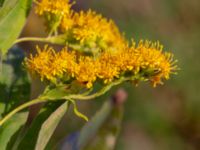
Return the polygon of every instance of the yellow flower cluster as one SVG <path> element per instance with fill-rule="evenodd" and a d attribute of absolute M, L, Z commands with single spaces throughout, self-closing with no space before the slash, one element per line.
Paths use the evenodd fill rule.
<path fill-rule="evenodd" d="M 165 53 L 162 51 L 163 47 L 159 42 L 141 41 L 136 45 L 133 41 L 131 46 L 130 46 L 113 21 L 105 18 L 100 14 L 98 14 L 92 10 L 76 12 L 71 9 L 72 3 L 68 0 L 36 0 L 36 13 L 39 15 L 45 16 L 50 28 L 54 28 L 53 30 L 57 32 L 57 27 L 59 27 L 62 34 L 66 35 L 66 42 L 68 46 L 75 45 L 71 51 L 64 47 L 60 52 L 55 52 L 52 47 L 45 46 L 43 50 L 37 47 L 37 54 L 34 56 L 31 55 L 29 59 L 26 59 L 25 64 L 30 71 L 31 72 L 40 76 L 42 80 L 48 80 L 54 83 L 60 82 L 68 80 L 71 81 L 75 80 L 82 84 L 86 85 L 87 88 L 91 88 L 95 82 L 102 81 L 105 85 L 121 77 L 135 77 L 134 80 L 150 80 L 155 87 L 158 84 L 162 84 L 162 79 L 168 79 L 170 74 L 173 73 L 176 68 L 175 62 L 171 53 Z M 77 44 L 81 50 L 82 49 L 97 50 L 90 56 L 86 55 L 86 53 L 81 53 L 77 51 Z M 56 25 L 56 30 L 55 29 L 55 23 Z"/>
<path fill-rule="evenodd" d="M 36 4 L 35 12 L 39 15 L 43 15 L 48 13 L 63 16 L 70 14 L 71 8 L 72 4 L 69 3 L 69 0 L 37 0 L 33 2 L 37 3 Z"/>
<path fill-rule="evenodd" d="M 97 14 L 95 11 L 89 10 L 86 12 L 82 11 L 77 13 L 76 11 L 72 16 L 71 19 L 64 17 L 61 23 L 61 28 L 63 32 L 67 32 L 70 31 L 72 37 L 83 45 L 88 45 L 91 47 L 95 47 L 99 46 L 100 48 L 115 47 L 123 46 L 125 41 L 118 28 L 112 20 L 105 19 L 101 14 Z"/>
<path fill-rule="evenodd" d="M 116 51 L 105 51 L 101 53 L 98 57 L 88 56 L 83 55 L 74 51 L 70 51 L 65 48 L 59 52 L 55 52 L 50 46 L 48 49 L 47 45 L 42 52 L 37 46 L 37 55 L 31 57 L 25 61 L 27 67 L 32 73 L 36 73 L 40 76 L 42 80 L 45 79 L 49 80 L 52 82 L 62 81 L 63 78 L 69 77 L 72 79 L 77 81 L 82 84 L 85 84 L 87 88 L 91 88 L 96 81 L 102 81 L 107 84 L 122 76 L 135 76 L 144 78 L 148 80 L 152 81 L 154 86 L 159 83 L 163 83 L 161 81 L 162 78 L 168 79 L 170 74 L 175 70 L 176 70 L 176 66 L 174 64 L 173 57 L 171 53 L 162 53 L 162 46 L 158 43 L 152 43 L 148 41 L 141 41 L 137 46 L 133 43 L 131 47 L 127 47 L 123 49 Z"/>
<path fill-rule="evenodd" d="M 75 42 L 74 44 L 79 44 L 83 47 L 96 48 L 105 49 L 109 47 L 115 49 L 119 48 L 124 46 L 125 40 L 123 36 L 120 32 L 118 28 L 112 20 L 105 19 L 101 14 L 97 14 L 95 11 L 89 10 L 85 12 L 84 11 L 76 12 L 71 9 L 72 3 L 69 2 L 69 0 L 43 0 L 36 2 L 36 13 L 39 15 L 44 15 L 45 18 L 47 14 L 54 14 L 58 16 L 56 17 L 60 19 L 54 19 L 56 18 L 52 17 L 53 19 L 49 20 L 47 16 L 46 20 L 47 18 L 47 24 L 46 22 L 47 27 L 51 24 L 59 24 L 58 26 L 61 30 L 62 33 L 67 33 L 69 36 L 67 40 Z"/>
<path fill-rule="evenodd" d="M 29 59 L 26 59 L 25 64 L 30 72 L 33 74 L 37 74 L 40 75 L 42 81 L 45 79 L 49 80 L 55 83 L 57 78 L 58 77 L 62 78 L 62 77 L 65 71 L 66 73 L 66 67 L 69 70 L 74 68 L 75 56 L 74 52 L 72 53 L 64 53 L 64 51 L 60 52 L 61 53 L 56 53 L 52 47 L 48 47 L 47 44 L 42 51 L 38 46 L 36 47 L 37 51 L 37 53 L 33 58 L 33 55 L 31 54 Z"/>
<path fill-rule="evenodd" d="M 73 10 L 72 12 L 71 8 L 73 4 L 74 3 L 69 3 L 70 0 L 37 0 L 33 1 L 36 3 L 35 11 L 39 16 L 43 16 L 45 20 L 45 23 L 46 29 L 49 33 L 50 36 L 53 33 L 57 33 L 58 31 L 57 29 L 60 24 L 60 23 L 63 19 L 64 18 L 70 20 Z M 70 23 L 70 21 L 67 22 Z"/>

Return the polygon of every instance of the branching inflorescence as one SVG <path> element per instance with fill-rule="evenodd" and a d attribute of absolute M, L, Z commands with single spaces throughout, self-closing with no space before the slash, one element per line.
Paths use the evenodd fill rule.
<path fill-rule="evenodd" d="M 66 34 L 66 47 L 57 52 L 51 47 L 45 46 L 44 49 L 37 47 L 37 54 L 26 59 L 25 64 L 28 69 L 32 74 L 39 75 L 42 81 L 46 80 L 56 84 L 60 82 L 73 82 L 74 80 L 88 88 L 92 88 L 95 82 L 99 82 L 105 85 L 110 83 L 122 77 L 133 77 L 133 81 L 146 81 L 148 80 L 152 82 L 154 87 L 158 84 L 162 84 L 162 79 L 169 79 L 169 75 L 176 72 L 177 67 L 173 59 L 173 55 L 171 53 L 163 52 L 163 46 L 157 42 L 144 41 L 142 40 L 137 44 L 132 40 L 132 44 L 129 44 L 113 21 L 105 18 L 101 15 L 91 10 L 76 12 L 70 8 L 75 3 L 70 3 L 69 0 L 42 0 L 40 1 L 36 1 L 36 14 L 43 16 L 47 19 L 46 22 L 52 25 L 49 32 L 53 31 L 56 35 L 58 31 L 62 34 Z M 81 52 L 74 47 L 70 47 L 70 45 L 79 45 L 79 49 L 83 49 Z M 60 19 L 52 20 L 52 16 Z M 51 21 L 48 20 L 50 16 Z"/>
<path fill-rule="evenodd" d="M 137 84 L 140 81 L 150 81 L 154 87 L 158 84 L 162 84 L 163 79 L 169 79 L 170 74 L 175 74 L 177 69 L 176 60 L 173 59 L 173 54 L 167 52 L 163 52 L 163 46 L 158 42 L 153 42 L 140 40 L 137 45 L 133 39 L 131 43 L 127 41 L 116 25 L 113 20 L 104 18 L 102 15 L 90 10 L 77 12 L 72 9 L 72 5 L 76 3 L 69 0 L 34 0 L 36 6 L 35 11 L 37 15 L 44 17 L 49 36 L 45 38 L 26 37 L 16 40 L 15 43 L 26 41 L 48 42 L 52 44 L 59 44 L 65 46 L 61 50 L 57 51 L 52 47 L 46 45 L 42 48 L 36 46 L 37 51 L 35 55 L 30 55 L 30 57 L 25 59 L 24 64 L 33 77 L 35 76 L 48 83 L 44 92 L 36 99 L 28 102 L 18 107 L 8 114 L 5 118 L 0 121 L 0 125 L 2 124 L 17 112 L 27 107 L 38 103 L 56 100 L 67 100 L 73 104 L 75 112 L 78 116 L 87 120 L 85 116 L 83 115 L 76 109 L 75 100 L 90 100 L 102 95 L 113 87 L 126 81 L 130 81 Z M 96 83 L 102 84 L 101 89 L 95 92 L 93 88 Z M 75 93 L 74 90 L 73 85 L 75 85 Z"/>
<path fill-rule="evenodd" d="M 97 57 L 85 55 L 74 50 L 71 51 L 64 47 L 61 51 L 57 52 L 50 47 L 46 47 L 42 50 L 37 47 L 38 54 L 27 59 L 25 63 L 27 67 L 31 72 L 39 75 L 43 81 L 45 79 L 55 83 L 65 81 L 66 79 L 71 81 L 76 80 L 81 84 L 85 84 L 87 88 L 91 88 L 96 81 L 103 82 L 105 85 L 123 76 L 135 76 L 135 80 L 148 80 L 152 81 L 153 85 L 156 86 L 156 84 L 161 83 L 161 79 L 168 79 L 170 74 L 176 70 L 176 65 L 174 65 L 173 56 L 171 53 L 164 53 L 162 50 L 162 46 L 158 43 L 152 43 L 148 41 L 141 41 L 137 46 L 133 43 L 131 47 L 126 47 L 122 49 L 115 51 L 105 51 L 100 53 Z"/>

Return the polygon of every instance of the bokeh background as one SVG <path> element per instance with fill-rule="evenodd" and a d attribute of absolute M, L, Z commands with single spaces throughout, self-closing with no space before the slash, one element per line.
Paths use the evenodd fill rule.
<path fill-rule="evenodd" d="M 106 99 L 120 87 L 123 87 L 128 93 L 128 98 L 125 105 L 124 114 L 121 130 L 116 147 L 117 150 L 200 150 L 200 1 L 198 0 L 108 0 L 78 0 L 74 9 L 78 10 L 82 9 L 86 10 L 91 8 L 102 14 L 106 17 L 113 19 L 128 39 L 134 38 L 137 41 L 141 39 L 148 39 L 154 41 L 158 40 L 163 44 L 166 51 L 173 52 L 180 68 L 177 75 L 171 76 L 171 80 L 165 82 L 164 86 L 159 86 L 155 88 L 148 84 L 140 83 L 138 87 L 129 84 L 125 84 L 115 88 L 103 97 L 95 101 L 85 102 L 79 103 L 80 110 L 90 117 L 100 108 L 104 100 Z M 43 21 L 32 13 L 24 30 L 21 36 L 45 36 Z M 67 131 L 72 132 L 80 129 L 84 122 L 72 114 L 67 120 L 62 122 L 56 132 L 56 136 L 59 137 L 63 134 L 63 128 L 68 128 Z M 21 45 L 26 49 L 32 50 L 34 43 L 26 43 L 26 45 Z"/>

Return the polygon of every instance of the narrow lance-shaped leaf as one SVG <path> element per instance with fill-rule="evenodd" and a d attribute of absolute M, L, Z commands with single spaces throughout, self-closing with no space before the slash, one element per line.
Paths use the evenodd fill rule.
<path fill-rule="evenodd" d="M 1 4 L 0 13 L 0 20 L 4 18 L 3 17 L 7 15 L 9 11 L 11 11 L 16 4 L 18 0 L 0 0 Z"/>
<path fill-rule="evenodd" d="M 84 147 L 95 135 L 98 131 L 101 126 L 109 115 L 112 110 L 112 106 L 110 101 L 106 101 L 102 107 L 89 122 L 86 123 L 86 124 L 78 134 L 76 133 L 72 133 L 71 135 L 64 139 L 59 142 L 57 149 L 65 150 L 66 149 L 73 150 L 73 149 L 77 150 Z"/>
<path fill-rule="evenodd" d="M 112 103 L 110 101 L 106 101 L 102 107 L 99 112 L 97 112 L 93 118 L 83 127 L 80 133 L 80 135 L 78 139 L 78 147 L 84 147 L 91 139 L 98 131 L 98 130 L 107 118 L 112 110 Z"/>
<path fill-rule="evenodd" d="M 80 147 L 84 150 L 104 150 L 113 150 L 116 144 L 117 139 L 119 131 L 120 131 L 122 118 L 123 112 L 121 108 L 119 107 L 113 107 L 113 108 L 108 117 L 102 124 L 96 133 L 93 137 L 89 139 L 84 147 Z"/>
<path fill-rule="evenodd" d="M 65 113 L 68 108 L 68 101 L 66 102 L 59 107 L 56 111 L 52 113 L 46 121 L 42 124 L 38 137 L 36 145 L 35 150 L 41 150 L 45 149 L 46 146 L 52 135 L 60 121 L 61 120 Z"/>
<path fill-rule="evenodd" d="M 114 95 L 110 101 L 105 102 L 102 108 L 101 109 L 94 117 L 89 123 L 84 126 L 80 133 L 77 144 L 77 148 L 85 150 L 94 150 L 92 149 L 99 150 L 113 150 L 115 146 L 117 138 L 121 125 L 122 118 L 123 114 L 123 104 L 127 96 L 126 92 L 124 90 L 120 89 L 114 94 Z"/>
<path fill-rule="evenodd" d="M 4 3 L 4 4 L 0 11 L 0 50 L 4 55 L 7 51 L 12 45 L 16 39 L 19 35 L 26 21 L 26 19 L 28 15 L 32 1 L 33 0 L 18 0 L 16 3 L 16 0 L 6 0 Z"/>
<path fill-rule="evenodd" d="M 61 140 L 57 146 L 56 145 L 57 149 L 65 150 L 68 149 L 72 149 L 77 150 L 81 149 L 86 150 L 111 150 L 114 148 L 121 124 L 123 113 L 123 104 L 125 100 L 127 95 L 126 94 L 123 90 L 118 90 L 114 96 L 113 97 L 113 98 L 105 102 L 99 111 L 95 114 L 93 118 L 87 122 L 85 126 L 81 129 L 81 131 L 77 133 L 73 133 Z"/>
<path fill-rule="evenodd" d="M 10 141 L 12 136 L 18 131 L 21 126 L 25 123 L 27 116 L 28 113 L 19 113 L 15 115 L 2 126 L 0 126 L 0 148 L 1 150 L 5 150 L 7 149 L 7 145 L 9 141 Z"/>
<path fill-rule="evenodd" d="M 41 129 L 46 120 L 58 109 L 63 105 L 63 102 L 59 101 L 60 102 L 46 103 L 45 105 L 40 111 L 40 112 L 35 118 L 31 125 L 28 128 L 23 138 L 23 139 L 20 140 L 20 142 L 17 147 L 18 147 L 19 150 L 23 149 L 34 150 L 38 139 L 39 133 L 40 135 L 43 134 L 39 132 L 41 132 Z M 67 109 L 66 107 L 65 111 L 65 113 Z M 62 106 L 65 107 L 65 106 L 66 105 Z M 54 132 L 53 130 L 52 132 Z M 46 136 L 45 138 L 47 138 Z"/>

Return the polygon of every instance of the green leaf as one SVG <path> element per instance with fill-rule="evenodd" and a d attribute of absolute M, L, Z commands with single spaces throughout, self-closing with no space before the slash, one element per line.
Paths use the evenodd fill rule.
<path fill-rule="evenodd" d="M 81 130 L 77 135 L 77 133 L 73 133 L 66 138 L 62 140 L 62 143 L 60 142 L 57 147 L 57 149 L 71 149 L 92 150 L 110 150 L 114 149 L 119 131 L 120 130 L 123 113 L 123 106 L 122 104 L 118 105 L 113 103 L 111 99 L 110 101 L 106 101 L 100 110 L 96 113 L 94 117 L 90 120 L 86 124 Z M 63 145 L 63 140 L 65 140 L 64 144 Z"/>
<path fill-rule="evenodd" d="M 7 13 L 11 10 L 12 10 L 12 9 L 16 4 L 18 0 L 5 0 L 5 1 L 5 2 L 1 5 L 3 6 L 0 10 L 0 22 L 2 18 L 3 20 L 4 15 L 5 17 Z M 4 1 L 4 0 L 1 0 L 0 1 Z"/>
<path fill-rule="evenodd" d="M 93 119 L 84 126 L 80 133 L 80 135 L 78 139 L 77 146 L 78 148 L 86 150 L 94 150 L 92 149 L 99 150 L 110 150 L 114 149 L 117 137 L 121 124 L 123 113 L 123 111 L 122 106 L 115 105 L 112 101 L 106 101 L 102 107 L 99 112 L 97 112 Z"/>
<path fill-rule="evenodd" d="M 78 139 L 78 144 L 76 145 L 80 148 L 81 146 L 81 148 L 85 146 L 98 131 L 99 129 L 105 121 L 111 112 L 113 107 L 112 103 L 110 101 L 106 101 L 102 107 L 88 123 L 84 126 L 80 132 L 80 135 Z"/>
<path fill-rule="evenodd" d="M 5 1 L 3 6 L 0 11 L 0 49 L 3 54 L 5 54 L 19 35 L 26 21 L 26 19 L 28 15 L 32 1 L 33 0 L 18 0 L 16 3 L 16 0 L 9 0 Z"/>
<path fill-rule="evenodd" d="M 41 135 L 39 136 L 43 136 L 44 131 L 40 130 L 45 126 L 42 125 L 46 122 L 45 121 L 49 119 L 54 112 L 58 109 L 60 108 L 63 103 L 62 101 L 62 104 L 59 100 L 59 102 L 55 102 L 46 104 L 46 105 L 40 112 L 36 117 L 32 124 L 31 125 L 27 130 L 25 135 L 17 147 L 18 147 L 18 150 L 34 150 L 37 142 L 39 134 Z M 63 107 L 65 107 L 66 104 L 65 103 Z"/>
<path fill-rule="evenodd" d="M 106 119 L 101 125 L 97 132 L 87 143 L 85 147 L 83 147 L 83 150 L 102 150 L 113 150 L 115 147 L 119 131 L 120 131 L 121 125 L 122 120 L 123 112 L 122 108 L 118 107 L 115 106 L 110 113 Z"/>
<path fill-rule="evenodd" d="M 0 119 L 2 119 L 2 115 L 1 114 L 4 112 L 5 108 L 5 104 L 0 102 L 0 115 Z"/>
<path fill-rule="evenodd" d="M 0 0 L 0 6 L 1 8 L 4 2 L 4 0 Z"/>
<path fill-rule="evenodd" d="M 19 113 L 17 114 L 16 114 L 10 119 L 2 126 L 0 128 L 0 146 L 1 150 L 6 150 L 8 142 L 9 142 L 11 138 L 19 129 L 25 122 L 27 117 L 27 113 Z"/>
<path fill-rule="evenodd" d="M 68 101 L 66 102 L 59 107 L 56 111 L 52 113 L 46 121 L 42 124 L 39 134 L 36 145 L 35 150 L 43 150 L 47 144 L 52 135 L 56 128 L 58 124 L 66 112 L 68 108 Z"/>
<path fill-rule="evenodd" d="M 79 112 L 75 101 L 73 100 L 68 100 L 73 104 L 74 108 L 73 109 L 75 114 L 79 117 L 85 120 L 85 121 L 89 121 L 88 120 L 87 116 L 86 116 L 80 112 Z"/>

